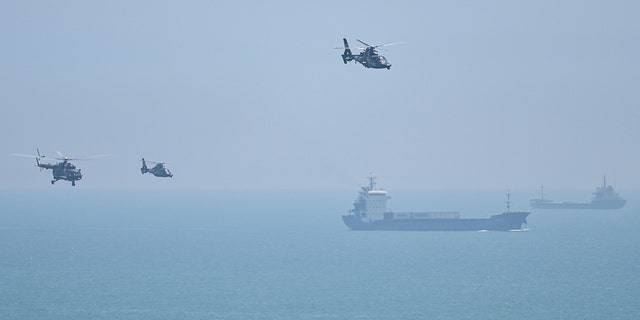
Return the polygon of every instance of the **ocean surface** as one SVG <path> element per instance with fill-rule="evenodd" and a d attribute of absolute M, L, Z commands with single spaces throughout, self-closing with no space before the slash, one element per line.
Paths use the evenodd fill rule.
<path fill-rule="evenodd" d="M 0 319 L 427 319 L 640 319 L 640 192 L 619 191 L 629 202 L 620 210 L 589 211 L 533 210 L 524 232 L 434 232 L 348 231 L 339 217 L 350 208 L 358 191 L 103 191 L 54 187 L 37 191 L 4 191 L 0 197 Z M 392 190 L 389 206 L 396 211 L 459 211 L 463 218 L 484 217 L 505 211 L 505 191 L 434 191 Z M 592 190 L 546 191 L 555 200 L 589 201 Z M 538 197 L 538 190 L 512 192 L 512 210 L 529 210 L 528 198 Z"/>

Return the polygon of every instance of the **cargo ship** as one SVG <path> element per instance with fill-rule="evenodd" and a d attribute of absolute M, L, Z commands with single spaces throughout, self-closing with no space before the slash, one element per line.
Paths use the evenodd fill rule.
<path fill-rule="evenodd" d="M 476 219 L 461 219 L 459 212 L 395 212 L 388 210 L 386 204 L 389 197 L 387 191 L 376 187 L 375 177 L 372 173 L 369 177 L 369 186 L 363 187 L 353 205 L 353 209 L 349 210 L 348 214 L 341 216 L 345 225 L 352 230 L 387 230 L 410 231 L 503 231 L 522 230 L 522 226 L 527 223 L 526 219 L 530 212 L 514 212 L 510 211 L 509 195 L 507 195 L 507 211 L 503 213 L 494 215 L 488 218 Z"/>
<path fill-rule="evenodd" d="M 596 192 L 593 193 L 593 197 L 591 201 L 587 203 L 585 202 L 560 202 L 544 199 L 544 186 L 541 187 L 541 199 L 531 199 L 530 202 L 532 208 L 537 209 L 619 209 L 625 206 L 626 202 L 614 189 L 611 185 L 606 185 L 606 175 L 603 178 L 603 183 L 602 187 L 597 187 Z"/>

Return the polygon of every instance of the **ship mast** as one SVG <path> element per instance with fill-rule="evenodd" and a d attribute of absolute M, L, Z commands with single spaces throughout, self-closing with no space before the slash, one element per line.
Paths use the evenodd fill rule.
<path fill-rule="evenodd" d="M 371 171 L 370 174 L 367 178 L 370 180 L 370 184 L 369 188 L 370 192 L 371 190 L 375 190 L 376 183 L 375 181 L 376 177 Z"/>
<path fill-rule="evenodd" d="M 507 202 L 506 200 L 507 208 L 507 212 L 510 212 L 510 192 L 508 189 L 506 196 L 507 194 Z"/>

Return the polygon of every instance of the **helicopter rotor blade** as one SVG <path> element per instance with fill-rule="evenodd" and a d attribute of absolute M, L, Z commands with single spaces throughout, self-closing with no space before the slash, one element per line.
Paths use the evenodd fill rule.
<path fill-rule="evenodd" d="M 97 160 L 109 157 L 111 157 L 111 154 L 102 154 L 98 155 L 92 155 L 86 157 L 88 158 L 83 160 Z"/>
<path fill-rule="evenodd" d="M 357 41 L 368 47 L 372 47 L 372 46 L 358 39 L 356 39 Z"/>
<path fill-rule="evenodd" d="M 384 44 L 375 46 L 376 48 L 379 47 L 393 46 L 394 45 L 404 44 L 406 42 L 396 42 L 394 43 Z"/>
<path fill-rule="evenodd" d="M 376 48 L 390 46 L 402 44 L 406 43 L 404 42 L 396 42 L 387 44 L 375 45 L 376 46 L 370 45 L 358 39 L 355 39 L 358 41 L 368 47 Z"/>
<path fill-rule="evenodd" d="M 22 154 L 12 153 L 12 155 L 17 156 L 32 158 L 44 158 L 44 156 L 40 156 L 28 155 Z"/>
<path fill-rule="evenodd" d="M 332 49 L 337 49 L 341 50 L 348 49 L 354 49 L 363 50 L 367 48 L 363 47 L 352 47 L 350 46 L 349 48 L 343 47 L 335 47 Z"/>
<path fill-rule="evenodd" d="M 40 165 L 39 160 L 39 159 L 43 159 L 45 156 L 40 155 L 39 150 L 38 152 L 38 156 L 30 155 L 20 154 L 14 153 L 11 155 L 18 156 L 32 158 L 38 159 L 37 160 L 38 164 L 35 166 L 38 166 L 40 170 L 40 173 L 43 169 L 44 168 Z"/>
<path fill-rule="evenodd" d="M 395 46 L 401 44 L 407 43 L 405 42 L 393 42 L 395 43 L 390 43 L 378 45 L 373 48 L 377 48 L 384 47 Z M 379 50 L 383 50 L 385 49 L 381 49 Z"/>
<path fill-rule="evenodd" d="M 87 160 L 99 160 L 102 158 L 77 158 L 65 157 L 63 158 L 55 158 L 55 159 L 64 161 L 68 161 Z"/>
<path fill-rule="evenodd" d="M 79 160 L 69 157 L 65 156 L 64 154 L 59 151 L 56 151 L 56 153 L 60 156 L 55 158 L 55 159 L 64 161 L 75 160 Z"/>
<path fill-rule="evenodd" d="M 57 152 L 60 157 L 55 158 L 55 159 L 64 161 L 79 160 L 98 160 L 111 156 L 110 154 L 94 155 L 89 156 L 82 158 L 77 158 L 65 156 L 65 155 L 58 151 L 59 152 Z"/>
<path fill-rule="evenodd" d="M 60 151 L 56 152 L 61 156 L 54 159 L 59 160 L 66 161 L 73 160 L 97 160 L 111 156 L 110 154 L 94 155 L 89 156 L 85 158 L 74 158 L 66 156 L 64 156 Z M 38 155 L 30 155 L 24 154 L 12 153 L 12 155 L 17 156 L 32 158 L 41 159 L 45 158 L 45 156 L 40 154 L 38 149 Z"/>
<path fill-rule="evenodd" d="M 158 162 L 145 160 L 145 162 L 153 164 L 164 164 L 162 165 L 167 164 L 170 162 Z"/>

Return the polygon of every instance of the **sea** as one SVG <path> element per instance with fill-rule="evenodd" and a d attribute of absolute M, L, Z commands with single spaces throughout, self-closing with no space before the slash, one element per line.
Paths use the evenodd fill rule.
<path fill-rule="evenodd" d="M 511 190 L 510 209 L 532 211 L 524 230 L 507 232 L 350 231 L 341 220 L 357 196 L 357 190 L 242 190 L 224 191 L 192 190 L 98 190 L 57 186 L 39 190 L 4 190 L 0 196 L 0 319 L 287 319 L 640 319 L 640 192 L 617 190 L 629 201 L 622 210 L 530 210 L 528 199 L 538 197 L 538 191 Z M 390 193 L 389 206 L 395 211 L 459 211 L 462 218 L 485 218 L 506 210 L 505 190 L 397 190 Z M 555 192 L 553 200 L 589 200 L 592 190 L 562 190 Z"/>

